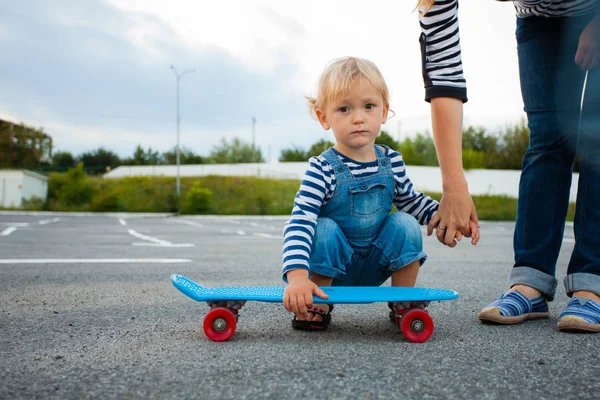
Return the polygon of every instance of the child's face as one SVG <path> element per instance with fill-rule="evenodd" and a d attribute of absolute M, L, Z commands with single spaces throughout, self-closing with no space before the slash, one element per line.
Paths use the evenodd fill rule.
<path fill-rule="evenodd" d="M 373 147 L 376 138 L 380 131 L 382 124 L 386 121 L 390 105 L 384 104 L 382 94 L 369 83 L 361 83 L 356 85 L 338 100 L 332 102 L 326 106 L 325 110 L 317 109 L 316 113 L 320 123 L 325 130 L 332 129 L 336 140 L 336 148 L 343 153 L 350 156 L 369 148 Z"/>

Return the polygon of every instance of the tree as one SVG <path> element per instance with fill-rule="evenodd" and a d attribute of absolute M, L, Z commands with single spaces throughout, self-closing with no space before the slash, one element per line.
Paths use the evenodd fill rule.
<path fill-rule="evenodd" d="M 158 151 L 154 151 L 150 146 L 146 151 L 142 146 L 138 144 L 131 159 L 126 159 L 122 161 L 123 164 L 128 165 L 156 165 L 160 163 L 161 159 Z"/>
<path fill-rule="evenodd" d="M 204 164 L 210 162 L 206 158 L 196 154 L 190 149 L 182 146 L 180 149 L 180 164 Z M 162 163 L 169 165 L 176 165 L 176 149 L 175 147 L 171 150 L 163 153 L 161 157 L 162 159 Z"/>
<path fill-rule="evenodd" d="M 317 142 L 311 146 L 307 153 L 307 159 L 311 157 L 320 155 L 322 152 L 335 145 L 333 142 L 323 139 L 322 139 Z"/>
<path fill-rule="evenodd" d="M 69 152 L 59 151 L 61 152 L 55 152 L 52 157 L 52 161 L 51 166 L 56 167 L 62 170 L 64 170 L 75 167 L 76 165 L 75 159 L 73 155 Z"/>
<path fill-rule="evenodd" d="M 462 145 L 463 149 L 471 149 L 478 152 L 482 152 L 486 153 L 495 152 L 497 149 L 498 141 L 497 137 L 486 134 L 485 128 L 481 127 L 477 127 L 469 126 L 467 129 L 463 130 L 462 139 Z"/>
<path fill-rule="evenodd" d="M 511 127 L 507 127 L 501 135 L 500 144 L 500 148 L 497 154 L 502 163 L 499 163 L 499 167 L 503 169 L 521 169 L 523 158 L 529 145 L 529 130 L 524 119 L 522 119 L 520 123 Z"/>
<path fill-rule="evenodd" d="M 408 165 L 439 166 L 434 142 L 429 132 L 424 134 L 418 132 L 414 138 L 406 138 L 399 146 L 399 150 L 402 154 L 405 161 Z"/>
<path fill-rule="evenodd" d="M 394 150 L 398 150 L 400 147 L 400 143 L 393 139 L 391 135 L 390 135 L 384 130 L 382 130 L 375 140 L 375 143 L 385 145 L 389 147 Z"/>
<path fill-rule="evenodd" d="M 113 152 L 100 147 L 97 150 L 81 154 L 78 158 L 84 165 L 84 169 L 91 174 L 103 173 L 110 169 L 113 169 L 121 164 L 121 161 L 118 155 Z"/>
<path fill-rule="evenodd" d="M 210 159 L 216 163 L 251 163 L 264 162 L 264 159 L 259 148 L 241 141 L 241 139 L 237 138 L 232 139 L 231 143 L 227 143 L 227 139 L 223 138 L 220 145 L 214 147 L 210 154 Z"/>
<path fill-rule="evenodd" d="M 309 157 L 306 152 L 301 148 L 295 146 L 289 149 L 282 149 L 279 159 L 280 162 L 295 162 L 306 161 Z"/>

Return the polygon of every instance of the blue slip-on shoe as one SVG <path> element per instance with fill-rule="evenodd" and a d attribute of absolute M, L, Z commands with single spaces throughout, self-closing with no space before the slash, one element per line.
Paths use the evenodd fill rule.
<path fill-rule="evenodd" d="M 557 327 L 560 331 L 581 332 L 600 332 L 600 305 L 594 301 L 594 300 L 582 297 L 574 297 L 567 305 L 560 315 Z"/>
<path fill-rule="evenodd" d="M 504 293 L 495 301 L 486 307 L 479 313 L 478 318 L 483 322 L 489 322 L 501 324 L 517 324 L 526 320 L 543 319 L 549 318 L 547 299 L 541 296 L 531 300 L 521 293 L 515 290 Z"/>

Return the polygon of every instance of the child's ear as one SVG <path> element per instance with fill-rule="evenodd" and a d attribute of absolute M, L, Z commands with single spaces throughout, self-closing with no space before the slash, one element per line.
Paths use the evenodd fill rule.
<path fill-rule="evenodd" d="M 382 118 L 382 119 L 381 123 L 384 124 L 386 123 L 390 107 L 389 103 L 388 105 L 387 103 L 384 107 Z"/>
<path fill-rule="evenodd" d="M 330 129 L 330 125 L 327 120 L 327 118 L 324 112 L 319 108 L 318 107 L 315 111 L 315 113 L 319 122 L 325 131 Z"/>

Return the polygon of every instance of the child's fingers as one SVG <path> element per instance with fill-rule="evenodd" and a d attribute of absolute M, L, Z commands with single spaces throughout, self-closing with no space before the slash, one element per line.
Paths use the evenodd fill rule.
<path fill-rule="evenodd" d="M 459 231 L 457 231 L 455 237 L 457 241 L 461 241 L 463 236 L 461 232 Z"/>
<path fill-rule="evenodd" d="M 288 312 L 291 312 L 292 310 L 290 306 L 290 297 L 289 292 L 288 294 L 287 291 L 285 293 L 284 291 L 283 304 L 285 308 Z"/>
<path fill-rule="evenodd" d="M 427 235 L 430 236 L 433 232 L 433 231 L 438 225 L 441 219 L 437 212 L 436 214 L 434 214 L 429 223 L 427 229 Z"/>
<path fill-rule="evenodd" d="M 313 293 L 317 296 L 323 299 L 327 299 L 328 297 L 328 295 L 320 288 L 316 285 L 314 287 Z"/>
<path fill-rule="evenodd" d="M 305 311 L 306 313 L 308 309 L 313 307 L 313 298 L 312 293 L 305 293 L 303 297 L 304 302 L 306 309 L 305 307 Z"/>
<path fill-rule="evenodd" d="M 299 315 L 298 307 L 298 303 L 295 294 L 294 296 L 290 296 L 290 311 L 292 311 L 295 315 Z"/>
<path fill-rule="evenodd" d="M 306 295 L 299 294 L 297 297 L 298 309 L 298 313 L 303 316 L 307 315 L 307 300 Z M 310 295 L 310 299 L 309 303 L 313 304 L 312 303 L 312 295 Z"/>

